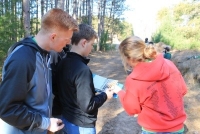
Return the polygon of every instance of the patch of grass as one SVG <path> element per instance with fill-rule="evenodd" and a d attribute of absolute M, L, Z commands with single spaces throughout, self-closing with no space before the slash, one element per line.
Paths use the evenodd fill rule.
<path fill-rule="evenodd" d="M 116 50 L 116 44 L 111 44 L 108 43 L 104 44 L 102 51 L 103 50 L 105 51 Z M 97 44 L 94 44 L 93 48 L 94 46 L 94 50 L 96 50 L 97 46 Z"/>

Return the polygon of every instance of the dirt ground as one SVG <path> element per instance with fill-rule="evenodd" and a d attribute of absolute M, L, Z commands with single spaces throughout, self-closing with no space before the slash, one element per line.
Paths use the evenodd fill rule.
<path fill-rule="evenodd" d="M 185 107 L 187 115 L 187 119 L 185 122 L 185 133 L 190 134 L 200 134 L 200 87 L 199 82 L 200 84 L 200 59 L 194 59 L 190 57 L 200 55 L 200 52 L 196 51 L 177 51 L 172 53 L 173 61 L 177 66 L 183 75 L 188 87 L 188 92 L 185 97 Z M 122 107 L 119 100 L 114 98 L 105 103 L 99 110 L 97 124 L 96 122 L 97 134 L 140 134 L 141 128 L 137 123 L 137 117 L 132 116 L 128 116 Z M 120 83 L 124 84 L 124 81 L 127 75 L 124 69 L 120 57 L 118 50 L 114 50 L 109 52 L 92 52 L 89 57 L 90 57 L 90 61 L 89 65 L 93 73 L 99 74 L 99 75 L 110 78 L 119 80 Z"/>

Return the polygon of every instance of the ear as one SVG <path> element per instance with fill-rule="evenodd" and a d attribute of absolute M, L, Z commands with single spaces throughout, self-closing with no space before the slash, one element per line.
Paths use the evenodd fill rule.
<path fill-rule="evenodd" d="M 140 61 L 134 60 L 130 60 L 131 67 L 135 67 Z"/>
<path fill-rule="evenodd" d="M 54 41 L 57 35 L 56 33 L 52 33 L 50 36 L 50 40 L 53 41 Z"/>
<path fill-rule="evenodd" d="M 81 46 L 85 47 L 85 46 L 87 42 L 87 40 L 86 39 L 81 39 Z"/>
<path fill-rule="evenodd" d="M 134 60 L 130 59 L 132 58 L 127 58 L 126 61 L 128 64 L 128 65 L 132 67 L 134 63 Z"/>

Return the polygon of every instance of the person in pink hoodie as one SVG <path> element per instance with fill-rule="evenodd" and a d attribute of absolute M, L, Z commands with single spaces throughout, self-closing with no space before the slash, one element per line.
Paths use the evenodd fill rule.
<path fill-rule="evenodd" d="M 127 77 L 125 83 L 125 91 L 115 87 L 114 92 L 118 94 L 121 103 L 126 112 L 130 115 L 138 114 L 138 122 L 142 128 L 142 134 L 182 134 L 184 131 L 184 122 L 186 119 L 186 114 L 184 109 L 184 105 L 183 98 L 187 91 L 187 88 L 183 78 L 180 72 L 174 64 L 170 60 L 164 59 L 163 55 L 156 52 L 155 48 L 151 45 L 146 45 L 140 38 L 135 36 L 131 36 L 122 41 L 119 47 L 120 53 L 123 60 L 124 65 L 125 69 L 129 66 L 131 66 L 133 70 Z"/>

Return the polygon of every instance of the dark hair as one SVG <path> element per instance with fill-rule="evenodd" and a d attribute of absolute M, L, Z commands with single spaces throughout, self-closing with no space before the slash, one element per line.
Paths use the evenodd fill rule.
<path fill-rule="evenodd" d="M 73 45 L 77 45 L 79 43 L 81 39 L 85 39 L 89 41 L 94 38 L 97 38 L 97 35 L 93 28 L 89 25 L 85 24 L 79 24 L 79 31 L 74 32 L 71 40 L 71 44 Z"/>
<path fill-rule="evenodd" d="M 170 51 L 170 48 L 166 46 L 164 49 L 165 51 L 165 53 Z"/>
<path fill-rule="evenodd" d="M 148 38 L 145 38 L 145 43 L 148 43 Z"/>
<path fill-rule="evenodd" d="M 154 45 L 154 43 L 152 42 L 147 43 L 150 44 Z"/>

